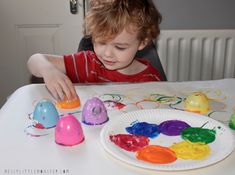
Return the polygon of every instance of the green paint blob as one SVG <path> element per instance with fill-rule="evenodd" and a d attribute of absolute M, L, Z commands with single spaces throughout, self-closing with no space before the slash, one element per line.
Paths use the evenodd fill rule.
<path fill-rule="evenodd" d="M 235 130 L 235 113 L 233 113 L 230 118 L 229 123 L 229 127 L 234 130 Z"/>
<path fill-rule="evenodd" d="M 192 142 L 201 142 L 207 144 L 213 142 L 215 140 L 215 136 L 216 132 L 215 130 L 206 129 L 204 128 L 194 127 L 190 127 L 185 129 L 181 132 L 181 137 L 186 140 L 188 140 Z"/>

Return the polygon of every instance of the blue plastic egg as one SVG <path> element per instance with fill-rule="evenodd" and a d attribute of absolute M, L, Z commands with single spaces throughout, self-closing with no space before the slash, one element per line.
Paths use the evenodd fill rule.
<path fill-rule="evenodd" d="M 43 129 L 46 128 L 48 129 L 49 128 L 55 127 L 59 119 L 59 115 L 55 106 L 51 101 L 47 100 L 43 100 L 38 102 L 33 113 L 34 126 L 37 128 Z"/>

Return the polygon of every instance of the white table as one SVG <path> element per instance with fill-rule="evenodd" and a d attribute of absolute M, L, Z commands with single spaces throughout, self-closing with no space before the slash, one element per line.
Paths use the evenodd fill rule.
<path fill-rule="evenodd" d="M 14 92 L 4 106 L 0 109 L 0 174 L 67 174 L 76 175 L 80 174 L 85 175 L 102 175 L 106 174 L 117 175 L 155 174 L 168 175 L 219 175 L 223 174 L 230 175 L 235 175 L 235 152 L 222 161 L 210 166 L 198 169 L 186 171 L 152 171 L 135 167 L 124 163 L 106 153 L 100 143 L 99 137 L 101 127 L 94 127 L 82 125 L 85 136 L 85 141 L 81 144 L 71 147 L 66 147 L 58 145 L 54 142 L 54 134 L 52 133 L 46 136 L 38 137 L 32 137 L 23 132 L 29 124 L 28 114 L 33 113 L 35 100 L 39 100 L 47 98 L 52 99 L 46 88 L 42 83 L 38 85 L 28 85 L 20 88 Z M 228 120 L 230 115 L 234 112 L 235 102 L 235 79 L 223 79 L 225 80 L 209 81 L 181 82 L 170 82 L 150 83 L 134 84 L 112 85 L 77 85 L 76 88 L 83 106 L 88 98 L 101 95 L 106 93 L 117 94 L 125 94 L 130 97 L 126 99 L 134 102 L 140 98 L 145 96 L 149 93 L 157 93 L 161 94 L 183 96 L 189 92 L 201 90 L 217 96 L 226 105 L 221 115 L 225 118 L 220 118 L 225 124 Z M 123 112 L 118 110 L 109 111 L 110 121 L 113 117 L 117 117 Z M 76 113 L 75 115 L 80 121 L 80 113 Z M 60 111 L 60 113 L 67 113 L 70 111 Z"/>

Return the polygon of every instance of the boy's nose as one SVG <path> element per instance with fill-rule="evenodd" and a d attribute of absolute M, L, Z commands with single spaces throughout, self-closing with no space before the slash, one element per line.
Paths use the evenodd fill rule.
<path fill-rule="evenodd" d="M 104 56 L 107 57 L 111 57 L 112 55 L 112 50 L 111 46 L 107 45 L 104 49 Z"/>

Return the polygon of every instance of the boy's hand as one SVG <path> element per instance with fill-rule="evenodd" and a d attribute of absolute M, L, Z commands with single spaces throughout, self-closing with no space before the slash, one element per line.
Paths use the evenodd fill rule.
<path fill-rule="evenodd" d="M 63 100 L 65 96 L 70 100 L 77 98 L 78 98 L 78 96 L 74 87 L 70 79 L 62 72 L 56 69 L 50 69 L 52 70 L 47 70 L 43 76 L 45 84 L 50 92 L 56 100 Z"/>

